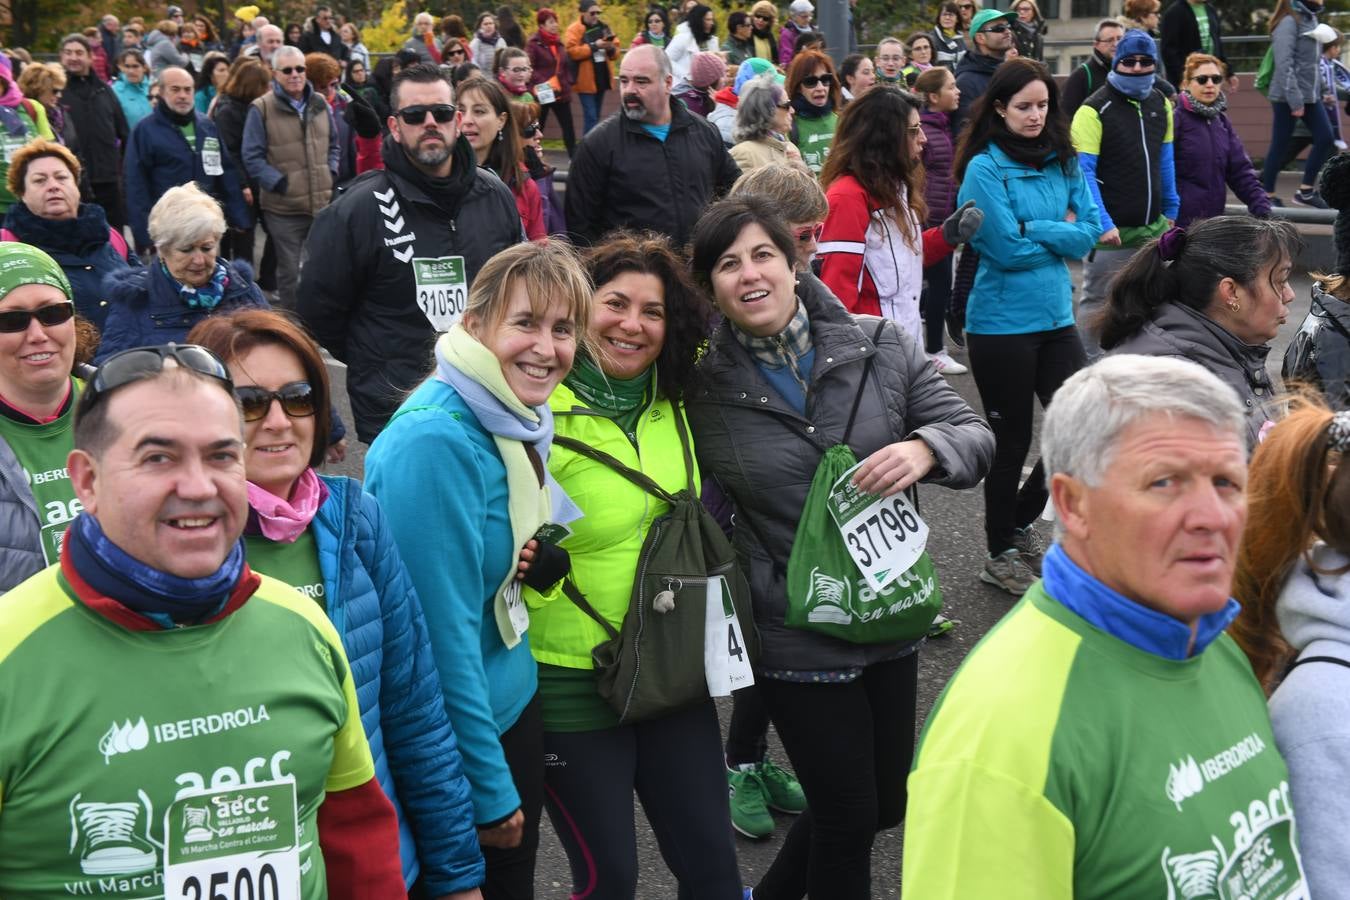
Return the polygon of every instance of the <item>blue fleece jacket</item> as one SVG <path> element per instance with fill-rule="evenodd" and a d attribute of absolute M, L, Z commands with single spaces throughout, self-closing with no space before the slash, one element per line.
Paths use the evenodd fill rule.
<path fill-rule="evenodd" d="M 366 458 L 367 489 L 379 499 L 424 608 L 447 711 L 459 741 L 478 825 L 492 824 L 512 814 L 521 804 L 498 737 L 513 726 L 537 690 L 537 670 L 526 638 L 509 651 L 501 639 L 493 613 L 494 594 L 518 558 L 509 523 L 506 470 L 492 438 L 453 387 L 432 378 L 416 389 L 373 443 Z"/>
<path fill-rule="evenodd" d="M 380 784 L 398 811 L 403 872 L 408 887 L 421 875 L 431 897 L 481 886 L 485 868 L 477 837 L 470 794 L 454 732 L 447 716 L 422 608 L 380 504 L 354 478 L 322 476 L 330 492 L 311 524 L 325 586 L 326 610 L 342 640 L 350 665 L 363 724 Z"/>

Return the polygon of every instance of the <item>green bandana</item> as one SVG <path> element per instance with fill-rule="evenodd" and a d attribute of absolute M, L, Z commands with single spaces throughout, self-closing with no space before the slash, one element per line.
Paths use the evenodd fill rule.
<path fill-rule="evenodd" d="M 640 375 L 632 379 L 624 380 L 608 376 L 587 356 L 578 355 L 573 368 L 565 380 L 566 384 L 591 408 L 614 420 L 621 428 L 636 447 L 636 423 L 650 402 L 649 391 L 652 380 L 653 367 L 649 367 Z"/>
<path fill-rule="evenodd" d="M 31 284 L 44 284 L 60 289 L 68 300 L 73 299 L 73 292 L 65 273 L 49 255 L 37 247 L 17 242 L 0 242 L 0 301 L 16 288 Z"/>

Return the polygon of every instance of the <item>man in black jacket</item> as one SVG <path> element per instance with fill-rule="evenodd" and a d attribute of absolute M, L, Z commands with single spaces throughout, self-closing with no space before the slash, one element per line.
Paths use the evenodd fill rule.
<path fill-rule="evenodd" d="M 1220 59 L 1229 73 L 1229 90 L 1237 90 L 1237 79 L 1228 66 L 1223 47 L 1220 16 L 1212 3 L 1201 0 L 1174 0 L 1162 17 L 1160 27 L 1161 54 L 1167 77 L 1173 84 L 1181 85 L 1186 57 L 1193 52 L 1207 53 Z"/>
<path fill-rule="evenodd" d="M 482 265 L 493 255 L 524 238 L 514 196 L 495 174 L 477 167 L 473 148 L 458 132 L 459 120 L 450 85 L 435 65 L 416 64 L 402 70 L 394 80 L 390 98 L 394 113 L 381 151 L 386 169 L 369 172 L 349 184 L 315 219 L 308 238 L 309 259 L 301 273 L 297 312 L 323 346 L 348 365 L 347 385 L 359 439 L 371 443 L 396 410 L 403 396 L 424 378 L 430 368 L 436 335 L 450 329 L 464 313 L 468 290 Z"/>
<path fill-rule="evenodd" d="M 570 166 L 566 195 L 566 219 L 573 242 L 588 246 L 616 227 L 648 229 L 671 236 L 676 246 L 683 246 L 708 203 L 727 192 L 740 174 L 714 125 L 688 111 L 682 102 L 671 97 L 672 71 L 665 51 L 645 44 L 629 51 L 622 62 L 618 79 L 622 97 L 622 114 L 609 117 L 584 137 Z"/>
<path fill-rule="evenodd" d="M 93 72 L 91 43 L 81 34 L 71 34 L 63 38 L 60 49 L 60 61 L 68 76 L 63 101 L 76 125 L 79 138 L 79 156 L 89 179 L 93 201 L 103 207 L 110 226 L 121 229 L 126 223 L 120 184 L 121 154 L 129 135 L 129 128 L 120 104 L 110 87 Z"/>
<path fill-rule="evenodd" d="M 345 67 L 351 51 L 342 41 L 337 29 L 333 26 L 333 12 L 329 6 L 319 6 L 311 19 L 305 26 L 299 44 L 302 53 L 320 52 L 336 58 Z"/>
<path fill-rule="evenodd" d="M 952 134 L 959 136 L 965 119 L 974 103 L 986 90 L 994 71 L 1004 60 L 1008 52 L 1014 45 L 1013 23 L 1017 13 L 987 9 L 974 13 L 968 33 L 971 49 L 961 60 L 956 69 L 956 84 L 960 91 L 959 107 L 952 117 Z"/>
<path fill-rule="evenodd" d="M 1071 122 L 1076 111 L 1089 96 L 1105 84 L 1107 76 L 1111 70 L 1115 50 L 1125 31 L 1124 27 L 1118 20 L 1104 19 L 1098 22 L 1093 43 L 1093 51 L 1089 59 L 1074 69 L 1065 81 L 1060 98 L 1060 107 L 1067 120 Z"/>

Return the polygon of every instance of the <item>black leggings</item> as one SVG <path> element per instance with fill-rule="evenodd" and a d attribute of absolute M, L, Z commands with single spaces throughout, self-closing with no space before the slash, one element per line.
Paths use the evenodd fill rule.
<path fill-rule="evenodd" d="M 997 439 L 993 464 L 984 482 L 986 536 L 989 554 L 997 555 L 1013 547 L 1014 530 L 1031 524 L 1043 512 L 1048 496 L 1042 461 L 1038 462 L 1019 490 L 1023 466 L 1031 448 L 1035 398 L 1045 407 L 1063 382 L 1086 364 L 1086 356 L 1077 329 L 1071 325 L 1055 330 L 1022 334 L 967 334 L 968 352 L 974 377 L 986 417 Z"/>
<path fill-rule="evenodd" d="M 501 735 L 500 740 L 521 804 L 524 820 L 524 831 L 521 844 L 515 848 L 505 849 L 484 847 L 482 851 L 486 864 L 486 879 L 481 889 L 484 900 L 529 900 L 534 897 L 534 884 L 536 857 L 539 843 L 539 827 L 544 793 L 543 736 L 540 699 L 536 693 L 513 726 Z"/>
<path fill-rule="evenodd" d="M 636 896 L 638 872 L 633 796 L 635 790 L 657 839 L 663 859 L 677 880 L 679 900 L 741 900 L 742 890 L 729 811 L 718 720 L 712 700 L 647 722 L 595 731 L 544 734 L 546 805 L 553 827 L 568 856 L 572 873 L 572 896 L 589 900 L 631 900 Z"/>
<path fill-rule="evenodd" d="M 767 753 L 767 740 L 766 735 L 770 722 L 770 718 L 759 691 L 758 684 L 735 691 L 732 695 L 733 704 L 728 731 L 726 747 L 726 762 L 728 767 L 735 767 L 744 764 L 758 764 L 763 761 Z"/>
<path fill-rule="evenodd" d="M 551 104 L 541 106 L 538 121 L 541 130 L 545 126 L 549 112 L 552 111 L 558 121 L 569 159 L 573 156 L 576 144 L 575 129 L 570 100 L 566 101 L 556 101 Z"/>
<path fill-rule="evenodd" d="M 930 354 L 936 354 L 944 349 L 944 341 L 943 334 L 946 316 L 952 292 L 953 278 L 952 255 L 948 255 L 933 265 L 924 268 L 923 274 L 925 286 L 921 301 L 921 305 L 924 321 L 924 335 L 925 351 Z"/>
<path fill-rule="evenodd" d="M 875 833 L 901 823 L 906 803 L 906 780 L 913 760 L 918 667 L 918 651 L 901 658 L 866 667 L 860 677 L 851 683 L 803 683 L 760 679 L 758 687 L 807 799 L 809 807 L 793 823 L 772 865 L 753 891 L 755 900 L 870 900 L 870 869 Z"/>

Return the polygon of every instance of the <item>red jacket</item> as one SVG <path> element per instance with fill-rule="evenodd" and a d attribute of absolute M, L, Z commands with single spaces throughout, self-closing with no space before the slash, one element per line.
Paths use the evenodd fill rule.
<path fill-rule="evenodd" d="M 921 248 L 912 247 L 904 240 L 892 218 L 881 214 L 880 209 L 853 175 L 845 175 L 832 183 L 826 193 L 829 208 L 818 250 L 821 267 L 820 278 L 851 313 L 883 315 L 882 300 L 917 298 L 922 288 L 922 268 L 933 264 L 950 254 L 954 248 L 943 239 L 940 226 L 921 231 Z"/>

